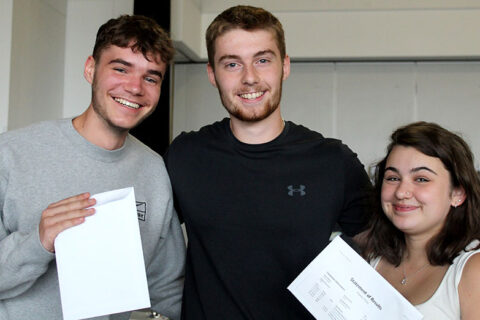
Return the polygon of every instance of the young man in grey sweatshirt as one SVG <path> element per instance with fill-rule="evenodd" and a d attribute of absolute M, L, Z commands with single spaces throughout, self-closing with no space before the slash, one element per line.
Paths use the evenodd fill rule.
<path fill-rule="evenodd" d="M 85 217 L 94 214 L 92 194 L 132 186 L 134 187 L 137 204 L 140 208 L 139 222 L 150 294 L 153 309 L 172 319 L 179 319 L 183 280 L 185 244 L 178 220 L 173 208 L 171 187 L 162 158 L 129 134 L 129 130 L 137 125 L 154 111 L 160 96 L 160 90 L 167 66 L 173 57 L 174 50 L 167 34 L 151 19 L 138 16 L 123 16 L 110 20 L 99 28 L 93 53 L 86 61 L 84 75 L 92 87 L 92 100 L 84 113 L 74 118 L 39 123 L 0 135 L 0 319 L 62 319 L 62 315 L 53 241 L 61 231 L 85 222 Z M 100 317 L 96 319 L 129 319 L 128 313 Z"/>

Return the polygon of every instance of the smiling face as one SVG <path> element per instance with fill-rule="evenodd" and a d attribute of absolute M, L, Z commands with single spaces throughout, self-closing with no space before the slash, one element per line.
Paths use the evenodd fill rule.
<path fill-rule="evenodd" d="M 442 227 L 452 206 L 460 205 L 464 198 L 461 190 L 452 189 L 450 175 L 439 158 L 428 156 L 411 147 L 395 146 L 388 157 L 386 162 L 384 178 L 382 183 L 381 196 L 382 208 L 387 216 L 397 228 L 407 234 L 426 234 L 429 238 L 437 234 Z"/>
<path fill-rule="evenodd" d="M 140 123 L 144 119 L 154 111 L 159 99 L 161 85 L 167 65 L 158 57 L 149 57 L 149 61 L 139 52 L 133 52 L 130 47 L 124 48 L 112 45 L 102 50 L 99 61 L 95 61 L 91 55 L 87 60 L 84 73 L 86 78 L 92 85 L 92 101 L 90 106 L 96 114 L 94 121 L 99 124 L 98 128 L 106 128 L 111 131 L 123 134 Z"/>
<path fill-rule="evenodd" d="M 258 30 L 248 31 L 240 29 L 233 29 L 218 37 L 215 42 L 215 49 L 214 66 L 208 65 L 207 69 L 210 82 L 218 89 L 222 103 L 232 117 L 244 121 L 250 122 L 261 121 L 277 111 L 280 103 L 282 88 L 282 82 L 288 77 L 290 70 L 290 62 L 287 55 L 282 61 L 279 50 L 272 32 L 268 30 Z"/>

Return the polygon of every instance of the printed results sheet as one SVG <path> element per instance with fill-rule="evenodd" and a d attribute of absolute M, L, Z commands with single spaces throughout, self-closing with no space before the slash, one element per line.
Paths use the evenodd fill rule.
<path fill-rule="evenodd" d="M 338 235 L 307 267 L 291 284 L 288 288 L 316 319 L 349 320 L 396 320 L 414 320 L 423 318 L 420 312 L 414 307 L 344 241 Z"/>

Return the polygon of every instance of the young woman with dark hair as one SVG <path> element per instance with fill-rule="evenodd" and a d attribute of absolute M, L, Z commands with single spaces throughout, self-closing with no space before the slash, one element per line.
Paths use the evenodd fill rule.
<path fill-rule="evenodd" d="M 469 147 L 459 136 L 433 123 L 418 122 L 397 129 L 392 135 L 385 158 L 377 164 L 375 176 L 376 202 L 377 206 L 373 212 L 368 230 L 361 236 L 362 251 L 364 256 L 376 270 L 424 315 L 424 319 L 479 319 L 480 313 L 476 305 L 480 300 L 480 255 L 475 254 L 480 251 L 480 180 L 473 163 L 473 157 Z"/>

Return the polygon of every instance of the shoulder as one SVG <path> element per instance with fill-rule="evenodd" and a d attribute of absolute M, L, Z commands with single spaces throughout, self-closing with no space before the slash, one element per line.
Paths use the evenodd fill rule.
<path fill-rule="evenodd" d="M 160 157 L 158 153 L 153 150 L 134 136 L 130 134 L 128 136 L 130 143 L 129 148 L 135 149 L 136 152 L 144 153 L 145 156 L 154 157 L 154 158 L 159 157 Z"/>
<path fill-rule="evenodd" d="M 480 280 L 480 250 L 475 250 L 477 251 L 471 252 L 468 256 L 468 260 L 466 261 L 462 275 L 462 279 L 468 278 L 470 277 L 474 277 L 479 280 Z M 480 291 L 480 287 L 479 285 L 479 289 Z"/>
<path fill-rule="evenodd" d="M 225 118 L 212 124 L 207 125 L 202 127 L 198 130 L 193 130 L 188 132 L 184 131 L 177 136 L 173 141 L 172 144 L 186 143 L 190 141 L 201 141 L 207 138 L 211 138 L 224 135 L 229 127 L 229 118 Z"/>
<path fill-rule="evenodd" d="M 302 125 L 294 123 L 295 122 L 289 121 L 285 121 L 288 130 L 288 134 L 291 136 L 308 140 L 325 140 L 324 136 L 320 133 L 316 131 L 310 129 Z"/>
<path fill-rule="evenodd" d="M 147 161 L 161 164 L 163 167 L 163 160 L 161 156 L 156 152 L 139 140 L 135 137 L 129 133 L 128 138 L 130 142 L 131 143 L 127 146 L 130 148 L 130 153 L 135 153 L 136 156 L 141 158 Z"/>
<path fill-rule="evenodd" d="M 49 156 L 51 151 L 58 146 L 59 137 L 61 133 L 58 129 L 57 121 L 46 121 L 33 124 L 23 128 L 11 130 L 4 133 L 0 134 L 0 176 L 7 177 L 11 170 L 20 168 L 20 162 L 33 162 L 35 158 Z"/>
<path fill-rule="evenodd" d="M 480 300 L 480 250 L 474 250 L 462 253 L 459 257 L 458 263 L 460 264 L 460 268 L 456 268 L 461 274 L 460 282 L 458 286 L 458 292 L 460 300 L 462 319 L 474 319 L 477 312 L 477 305 Z"/>
<path fill-rule="evenodd" d="M 478 240 L 474 240 L 454 259 L 453 266 L 455 267 L 457 275 L 461 277 L 460 282 L 463 282 L 464 277 L 468 277 L 475 276 L 470 273 L 477 273 L 480 280 L 480 249 L 476 247 L 478 247 L 480 243 Z"/>
<path fill-rule="evenodd" d="M 463 270 L 462 275 L 460 282 L 460 287 L 462 284 L 469 286 L 473 286 L 480 291 L 480 252 L 476 251 L 471 253 L 468 257 L 468 259 L 465 263 Z"/>
<path fill-rule="evenodd" d="M 49 136 L 58 134 L 58 124 L 63 120 L 57 120 L 53 121 L 46 121 L 35 123 L 25 127 L 8 131 L 4 133 L 0 134 L 0 146 L 4 146 L 13 143 L 25 143 L 29 142 L 40 141 L 46 137 Z"/>
<path fill-rule="evenodd" d="M 61 149 L 60 145 L 63 137 L 58 124 L 59 120 L 54 121 L 48 121 L 36 123 L 23 128 L 8 131 L 0 135 L 0 158 L 2 162 L 14 161 L 19 158 L 26 159 L 35 156 L 47 154 L 53 149 Z"/>
<path fill-rule="evenodd" d="M 320 133 L 316 131 L 310 129 L 301 125 L 296 124 L 290 121 L 287 121 L 288 125 L 288 130 L 289 142 L 294 142 L 297 144 L 305 143 L 308 144 L 314 144 L 317 149 L 323 153 L 327 152 L 333 156 L 346 157 L 356 157 L 356 154 L 345 144 L 341 140 L 333 138 L 325 137 Z"/>
<path fill-rule="evenodd" d="M 480 283 L 480 249 L 476 248 L 479 244 L 479 240 L 474 240 L 469 244 L 465 250 L 461 252 L 454 260 L 452 266 L 455 271 L 455 282 L 459 289 L 459 293 L 462 288 L 464 289 L 470 287 L 474 283 L 478 281 L 479 285 Z M 480 290 L 480 284 L 478 289 Z"/>
<path fill-rule="evenodd" d="M 203 127 L 196 131 L 184 132 L 181 133 L 173 140 L 168 149 L 167 156 L 171 156 L 173 154 L 188 152 L 192 152 L 203 149 L 205 145 L 222 143 L 227 135 L 229 126 L 229 118 L 224 118 L 224 119 Z"/>
<path fill-rule="evenodd" d="M 123 178 L 133 180 L 134 184 L 141 183 L 142 187 L 138 186 L 136 192 L 143 193 L 143 197 L 149 194 L 156 194 L 155 198 L 159 200 L 171 194 L 171 188 L 165 163 L 163 157 L 132 135 L 128 135 L 128 144 L 126 144 L 123 156 L 115 163 L 116 168 L 123 172 Z M 148 190 L 150 187 L 155 191 Z"/>

